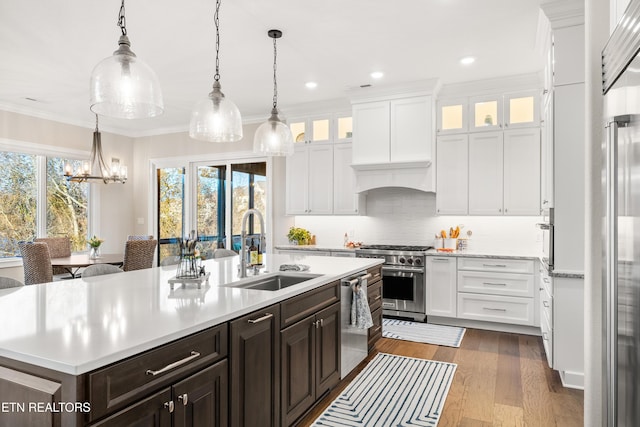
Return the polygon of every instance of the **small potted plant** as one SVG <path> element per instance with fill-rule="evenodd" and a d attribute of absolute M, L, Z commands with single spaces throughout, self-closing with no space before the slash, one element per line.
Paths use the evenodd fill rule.
<path fill-rule="evenodd" d="M 101 239 L 94 235 L 92 238 L 87 241 L 90 247 L 90 251 L 89 258 L 92 259 L 97 259 L 99 256 L 99 250 L 100 246 L 104 241 L 105 240 Z"/>
<path fill-rule="evenodd" d="M 295 245 L 304 245 L 309 244 L 311 237 L 311 233 L 307 230 L 303 228 L 295 227 L 291 227 L 287 236 L 290 242 Z"/>

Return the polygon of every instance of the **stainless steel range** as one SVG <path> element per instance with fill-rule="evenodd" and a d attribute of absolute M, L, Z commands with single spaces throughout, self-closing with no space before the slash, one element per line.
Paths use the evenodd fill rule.
<path fill-rule="evenodd" d="M 369 245 L 365 245 L 356 250 L 356 257 L 365 258 L 381 258 L 385 260 L 382 267 L 383 285 L 383 314 L 412 318 L 423 322 L 426 316 L 425 283 L 425 252 L 433 247 L 427 246 Z"/>

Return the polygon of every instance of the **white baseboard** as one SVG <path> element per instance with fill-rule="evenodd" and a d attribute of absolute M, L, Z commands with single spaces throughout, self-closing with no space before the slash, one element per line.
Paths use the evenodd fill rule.
<path fill-rule="evenodd" d="M 561 381 L 564 387 L 568 388 L 584 390 L 584 373 L 573 372 L 567 371 L 559 371 Z"/>

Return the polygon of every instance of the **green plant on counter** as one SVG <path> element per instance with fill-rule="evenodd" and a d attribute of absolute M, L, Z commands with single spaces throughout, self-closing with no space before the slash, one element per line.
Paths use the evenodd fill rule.
<path fill-rule="evenodd" d="M 311 238 L 311 233 L 307 230 L 303 228 L 291 227 L 289 231 L 287 236 L 290 241 L 295 242 L 299 245 L 307 244 Z"/>

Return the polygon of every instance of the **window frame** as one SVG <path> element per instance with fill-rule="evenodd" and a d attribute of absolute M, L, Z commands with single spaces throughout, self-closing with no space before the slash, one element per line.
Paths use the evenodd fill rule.
<path fill-rule="evenodd" d="M 184 196 L 186 205 L 184 209 L 184 230 L 197 229 L 197 166 L 217 166 L 226 165 L 226 182 L 231 182 L 231 167 L 233 164 L 266 162 L 267 188 L 267 206 L 265 218 L 265 231 L 268 237 L 272 235 L 273 225 L 273 158 L 268 156 L 258 156 L 252 152 L 230 152 L 228 153 L 217 153 L 206 159 L 201 155 L 149 159 L 148 175 L 151 189 L 149 193 L 148 206 L 149 220 L 147 221 L 149 234 L 154 234 L 158 228 L 157 203 L 157 187 L 156 172 L 157 168 L 174 167 L 185 167 L 185 189 Z M 231 205 L 232 191 L 225 191 L 225 218 L 231 218 Z M 225 221 L 225 247 L 229 247 L 232 242 L 232 232 L 231 221 Z M 266 252 L 271 252 L 273 247 L 272 239 L 267 239 Z"/>
<path fill-rule="evenodd" d="M 82 160 L 89 158 L 91 152 L 87 151 L 23 141 L 0 137 L 0 151 L 10 152 L 36 156 L 36 185 L 37 189 L 36 214 L 36 237 L 47 237 L 46 232 L 47 226 L 46 222 L 47 208 L 47 159 L 52 157 Z M 87 206 L 88 216 L 88 234 L 95 234 L 99 210 L 99 186 L 89 185 Z M 0 258 L 0 268 L 8 267 L 21 266 L 23 262 L 19 256 Z"/>

